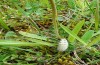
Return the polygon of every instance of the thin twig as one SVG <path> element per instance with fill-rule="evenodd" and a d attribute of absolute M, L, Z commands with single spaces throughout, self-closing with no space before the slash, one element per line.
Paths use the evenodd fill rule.
<path fill-rule="evenodd" d="M 85 65 L 89 65 L 87 64 L 83 61 L 81 60 L 77 54 L 76 50 L 74 50 L 74 55 L 77 59 L 79 61 Z"/>

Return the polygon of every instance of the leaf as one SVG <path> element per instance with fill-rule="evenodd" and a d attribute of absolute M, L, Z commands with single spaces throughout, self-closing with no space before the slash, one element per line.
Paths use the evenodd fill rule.
<path fill-rule="evenodd" d="M 40 33 L 41 32 L 37 24 L 36 24 L 36 22 L 33 20 L 34 18 L 32 18 L 32 16 L 29 17 L 29 19 L 28 18 L 26 18 L 27 21 L 29 21 L 32 26 L 35 27 L 39 32 Z M 29 21 L 30 20 L 30 21 Z"/>
<path fill-rule="evenodd" d="M 43 37 L 38 35 L 25 32 L 21 31 L 19 31 L 19 34 L 23 35 L 23 36 L 32 38 L 44 40 L 47 40 L 47 37 Z"/>
<path fill-rule="evenodd" d="M 4 61 L 2 60 L 8 55 L 4 54 L 3 55 L 1 54 L 0 54 L 0 61 Z"/>
<path fill-rule="evenodd" d="M 50 46 L 55 46 L 53 44 L 46 42 L 42 41 L 42 42 L 38 40 L 34 40 L 34 43 L 28 42 L 24 42 L 12 40 L 0 40 L 0 45 L 3 46 L 39 46 L 43 45 Z"/>
<path fill-rule="evenodd" d="M 44 41 L 36 39 L 29 38 L 25 38 L 26 40 L 37 43 L 49 44 L 51 43 Z M 52 44 L 55 45 L 57 44 Z"/>
<path fill-rule="evenodd" d="M 88 43 L 86 47 L 90 47 L 95 44 L 99 42 L 100 40 L 100 35 L 98 35 L 95 39 L 94 37 L 94 41 L 93 39 L 90 43 Z"/>
<path fill-rule="evenodd" d="M 88 6 L 91 7 L 92 10 L 95 11 L 93 10 L 95 6 L 96 8 L 97 2 L 96 4 L 96 0 L 94 0 L 89 3 L 87 4 L 91 4 Z M 87 0 L 85 0 L 85 1 L 86 1 Z M 94 12 L 93 11 L 93 13 L 94 13 Z"/>
<path fill-rule="evenodd" d="M 17 37 L 16 33 L 12 31 L 8 31 L 5 35 L 5 39 L 6 39 L 10 37 Z"/>
<path fill-rule="evenodd" d="M 46 5 L 48 8 L 50 6 L 48 0 L 40 0 L 40 2 L 42 5 Z"/>
<path fill-rule="evenodd" d="M 60 27 L 70 35 L 76 39 L 83 44 L 85 45 L 87 44 L 74 33 L 69 29 L 65 26 L 61 24 L 60 23 Z"/>
<path fill-rule="evenodd" d="M 100 34 L 100 30 L 94 34 L 93 34 L 92 38 L 93 37 Z"/>
<path fill-rule="evenodd" d="M 71 8 L 75 8 L 75 1 L 73 0 L 68 0 L 68 2 L 67 0 L 68 4 Z"/>
<path fill-rule="evenodd" d="M 26 2 L 25 8 L 27 9 L 31 9 L 32 7 L 29 1 L 26 0 L 25 2 Z"/>
<path fill-rule="evenodd" d="M 83 20 L 79 22 L 72 31 L 74 33 L 77 35 L 84 23 L 84 20 Z M 74 42 L 75 38 L 74 38 L 71 36 L 69 36 L 68 39 L 70 42 Z"/>
<path fill-rule="evenodd" d="M 91 12 L 94 13 L 94 10 L 93 9 L 94 7 L 91 7 L 94 6 L 95 3 L 95 0 L 91 2 L 90 5 L 89 2 L 86 0 L 85 1 Z M 92 5 L 92 6 L 91 5 Z"/>
<path fill-rule="evenodd" d="M 24 14 L 23 15 L 28 17 L 29 15 L 29 13 L 25 11 L 23 10 L 25 9 L 23 9 L 19 6 L 16 4 L 15 5 L 20 13 Z"/>
<path fill-rule="evenodd" d="M 100 20 L 99 17 L 100 13 L 99 15 L 99 0 L 97 0 L 97 4 L 94 15 L 95 19 L 95 27 L 96 31 L 97 31 L 99 27 L 98 28 Z"/>
<path fill-rule="evenodd" d="M 3 28 L 7 30 L 10 30 L 6 23 L 0 18 L 0 23 Z"/>
<path fill-rule="evenodd" d="M 33 20 L 31 17 L 33 17 L 29 15 L 33 12 L 28 13 L 30 12 L 23 11 L 25 10 L 23 9 L 19 6 L 16 4 L 14 5 L 17 7 L 18 11 L 22 13 L 23 15 L 27 17 L 26 20 L 30 20 L 28 19 L 32 20 L 28 22 L 32 23 L 30 24 L 35 27 L 39 32 L 40 34 L 40 30 L 38 26 Z M 26 0 L 28 4 L 26 5 L 29 6 L 29 4 L 31 9 L 31 6 L 27 0 Z"/>
<path fill-rule="evenodd" d="M 89 30 L 89 31 L 85 33 L 82 37 L 82 40 L 87 43 L 92 37 L 92 36 L 94 33 L 94 31 L 93 30 Z"/>

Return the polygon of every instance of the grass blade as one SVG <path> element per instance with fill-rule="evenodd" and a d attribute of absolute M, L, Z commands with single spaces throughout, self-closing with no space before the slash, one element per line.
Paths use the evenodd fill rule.
<path fill-rule="evenodd" d="M 64 30 L 70 35 L 76 39 L 83 44 L 85 45 L 87 44 L 74 33 L 69 29 L 65 26 L 61 24 L 60 23 L 60 27 Z"/>
<path fill-rule="evenodd" d="M 93 30 L 89 30 L 89 31 L 85 33 L 82 37 L 82 40 L 87 43 L 92 37 L 92 36 L 94 33 L 94 31 Z"/>
<path fill-rule="evenodd" d="M 100 40 L 100 36 L 99 34 L 96 38 L 89 43 L 88 43 L 86 47 L 90 47 L 95 44 L 99 42 Z"/>
<path fill-rule="evenodd" d="M 99 0 L 95 1 L 97 2 L 97 4 L 94 15 L 95 19 L 95 26 L 96 32 L 98 30 L 99 22 L 100 22 L 99 15 L 100 15 L 99 12 Z"/>
<path fill-rule="evenodd" d="M 37 42 L 34 41 L 34 43 L 31 43 L 31 42 L 21 42 L 21 41 L 15 41 L 15 40 L 0 40 L 0 44 L 1 46 L 41 46 L 41 45 L 54 46 L 53 44 L 47 42 L 44 42 L 44 41 L 40 42 L 38 40 L 36 40 Z M 39 43 L 38 42 L 39 42 Z"/>
<path fill-rule="evenodd" d="M 74 33 L 77 35 L 84 23 L 84 20 L 83 20 L 79 22 L 72 31 Z M 68 38 L 68 39 L 70 42 L 74 42 L 75 38 L 74 38 L 70 35 Z"/>
<path fill-rule="evenodd" d="M 37 24 L 33 21 L 32 16 L 29 16 L 31 15 L 27 13 L 29 12 L 25 12 L 24 9 L 23 9 L 15 3 L 15 5 L 20 13 L 22 13 L 25 17 L 26 15 L 26 20 L 39 31 L 40 34 L 40 30 Z M 27 2 L 28 2 L 28 1 L 27 0 Z"/>
<path fill-rule="evenodd" d="M 6 23 L 0 18 L 0 23 L 3 28 L 7 30 L 10 30 Z"/>
<path fill-rule="evenodd" d="M 75 0 L 68 0 L 67 3 L 68 1 L 68 6 L 74 9 L 75 7 Z"/>
<path fill-rule="evenodd" d="M 89 4 L 87 0 L 85 0 L 86 3 L 92 13 L 94 14 L 94 11 Z"/>
<path fill-rule="evenodd" d="M 21 31 L 19 31 L 19 34 L 23 35 L 23 36 L 32 38 L 44 40 L 47 40 L 47 37 L 43 37 L 38 35 L 25 32 Z"/>
<path fill-rule="evenodd" d="M 93 34 L 92 38 L 93 37 L 100 34 L 100 30 L 94 34 Z"/>

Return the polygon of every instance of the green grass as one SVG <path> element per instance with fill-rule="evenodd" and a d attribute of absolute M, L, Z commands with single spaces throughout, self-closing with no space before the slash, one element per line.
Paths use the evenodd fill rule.
<path fill-rule="evenodd" d="M 2 27 L 3 28 L 9 31 L 10 29 L 4 21 L 0 18 L 0 24 Z"/>
<path fill-rule="evenodd" d="M 3 0 L 1 1 L 0 2 L 0 47 L 0 65 L 10 64 L 13 65 L 13 64 L 20 65 L 44 65 L 44 63 L 48 64 L 49 65 L 56 65 L 60 64 L 69 65 L 73 65 L 76 63 L 82 64 L 80 63 L 83 62 L 85 63 L 83 64 L 89 64 L 91 65 L 98 64 L 100 63 L 99 59 L 100 57 L 100 53 L 99 49 L 100 43 L 100 19 L 99 17 L 100 13 L 99 0 L 91 0 L 93 1 L 85 0 L 61 0 L 63 1 L 57 0 L 23 0 L 11 0 L 5 1 L 7 0 Z M 58 52 L 57 50 L 57 46 L 61 38 L 64 38 L 68 40 L 69 47 L 68 48 L 65 52 Z M 76 50 L 76 54 L 75 52 Z"/>

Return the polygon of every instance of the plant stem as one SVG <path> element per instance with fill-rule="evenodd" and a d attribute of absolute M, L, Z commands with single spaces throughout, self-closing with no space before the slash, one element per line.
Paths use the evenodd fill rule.
<path fill-rule="evenodd" d="M 49 0 L 52 8 L 53 19 L 53 23 L 55 32 L 57 38 L 60 38 L 59 31 L 58 32 L 58 28 L 57 15 L 57 11 L 55 3 L 55 0 Z"/>

